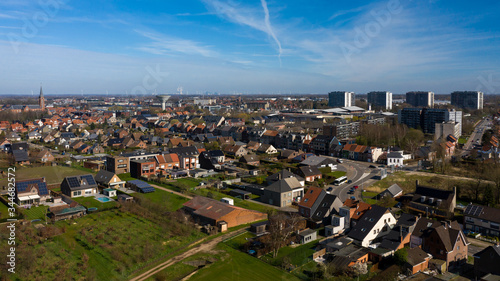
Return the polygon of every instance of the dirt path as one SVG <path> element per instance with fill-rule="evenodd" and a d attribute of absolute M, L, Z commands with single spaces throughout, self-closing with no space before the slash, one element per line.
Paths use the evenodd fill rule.
<path fill-rule="evenodd" d="M 207 238 L 194 243 L 189 246 L 198 245 L 197 246 L 166 261 L 143 273 L 129 280 L 131 281 L 137 281 L 144 280 L 163 270 L 164 269 L 189 257 L 200 252 L 206 252 L 211 250 L 219 243 L 229 238 L 240 234 L 246 231 L 246 228 L 225 234 L 213 239 L 206 243 L 201 243 L 207 239 Z"/>
<path fill-rule="evenodd" d="M 149 184 L 155 188 L 163 190 L 180 196 L 183 197 L 190 199 L 194 198 L 193 197 L 176 191 L 174 191 L 170 189 L 153 184 Z"/>
<path fill-rule="evenodd" d="M 411 175 L 411 174 L 415 175 L 428 176 L 438 177 L 454 179 L 458 179 L 472 181 L 476 181 L 476 179 L 472 178 L 449 175 L 446 175 L 430 173 L 425 172 L 409 171 L 401 171 L 404 172 Z M 482 180 L 481 179 L 482 183 L 487 183 L 494 184 L 494 182 L 486 180 Z"/>

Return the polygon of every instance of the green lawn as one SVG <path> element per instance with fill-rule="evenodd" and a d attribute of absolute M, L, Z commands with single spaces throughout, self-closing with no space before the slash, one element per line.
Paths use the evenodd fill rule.
<path fill-rule="evenodd" d="M 267 262 L 273 265 L 277 266 L 281 265 L 282 261 L 286 257 L 290 263 L 296 267 L 302 266 L 302 265 L 312 261 L 312 255 L 315 251 L 316 241 L 314 241 L 306 244 L 295 247 L 287 246 L 280 249 L 276 258 L 272 258 L 272 253 L 270 253 L 261 257 L 262 260 Z"/>
<path fill-rule="evenodd" d="M 215 263 L 200 270 L 189 279 L 195 281 L 215 280 L 222 281 L 238 281 L 275 280 L 299 280 L 294 276 L 247 254 L 240 252 L 222 243 L 217 246 L 217 250 L 222 250 L 229 254 L 229 257 L 224 258 L 224 260 L 216 262 Z"/>
<path fill-rule="evenodd" d="M 177 184 L 178 183 L 185 184 L 189 186 L 190 188 L 198 186 L 201 181 L 202 180 L 200 180 L 193 178 L 182 178 L 175 180 Z M 174 184 L 175 186 L 175 183 Z"/>
<path fill-rule="evenodd" d="M 192 265 L 188 264 L 188 262 L 193 261 L 204 261 L 210 263 L 222 260 L 227 254 L 223 252 L 213 253 L 208 253 L 202 252 L 191 256 L 182 261 L 170 266 L 146 280 L 151 281 L 162 280 L 169 281 L 180 280 L 184 277 L 188 275 L 198 269 L 198 268 Z"/>
<path fill-rule="evenodd" d="M 46 210 L 48 209 L 48 206 L 40 206 L 38 207 L 33 207 L 29 209 L 20 208 L 24 214 L 25 215 L 25 219 L 29 221 L 36 219 L 46 220 L 45 219 Z"/>
<path fill-rule="evenodd" d="M 149 193 L 136 193 L 130 194 L 137 198 L 143 199 L 147 199 L 155 203 L 159 203 L 166 207 L 170 211 L 174 211 L 182 207 L 182 204 L 188 201 L 189 199 L 160 189 L 156 189 L 155 192 Z"/>
<path fill-rule="evenodd" d="M 8 206 L 6 205 L 2 202 L 0 202 L 0 220 L 3 219 L 9 218 Z"/>
<path fill-rule="evenodd" d="M 244 233 L 224 242 L 227 245 L 235 249 L 240 250 L 241 250 L 241 247 L 249 241 L 245 238 L 252 238 L 256 236 L 255 234 L 248 232 L 246 232 Z"/>
<path fill-rule="evenodd" d="M 97 200 L 96 200 L 94 196 L 89 196 L 91 197 L 79 197 L 73 198 L 71 199 L 75 201 L 81 205 L 87 208 L 96 208 L 101 211 L 103 210 L 112 209 L 118 206 L 120 204 L 116 201 L 104 202 L 104 203 Z"/>

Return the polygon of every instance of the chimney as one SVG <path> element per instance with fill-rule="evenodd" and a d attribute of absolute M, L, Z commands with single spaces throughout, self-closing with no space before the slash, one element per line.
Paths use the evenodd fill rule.
<path fill-rule="evenodd" d="M 402 228 L 403 227 L 399 226 L 400 234 L 400 243 L 403 243 L 403 238 L 404 240 L 402 232 Z"/>
<path fill-rule="evenodd" d="M 416 183 L 416 187 L 420 186 L 419 185 L 419 180 L 417 178 Z"/>

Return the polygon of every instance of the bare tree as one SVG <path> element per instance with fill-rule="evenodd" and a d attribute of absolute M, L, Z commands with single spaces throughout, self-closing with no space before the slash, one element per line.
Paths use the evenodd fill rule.
<path fill-rule="evenodd" d="M 277 257 L 280 248 L 284 246 L 289 238 L 290 238 L 297 229 L 300 221 L 302 221 L 302 219 L 298 214 L 294 213 L 289 213 L 277 212 L 279 213 L 269 214 L 269 242 L 272 253 L 274 258 Z"/>

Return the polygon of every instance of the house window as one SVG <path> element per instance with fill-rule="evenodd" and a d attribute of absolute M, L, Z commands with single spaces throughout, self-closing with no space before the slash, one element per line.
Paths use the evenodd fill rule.
<path fill-rule="evenodd" d="M 292 193 L 289 193 L 288 196 L 291 197 L 292 195 Z"/>
<path fill-rule="evenodd" d="M 376 234 L 376 230 L 374 230 L 374 234 Z"/>

